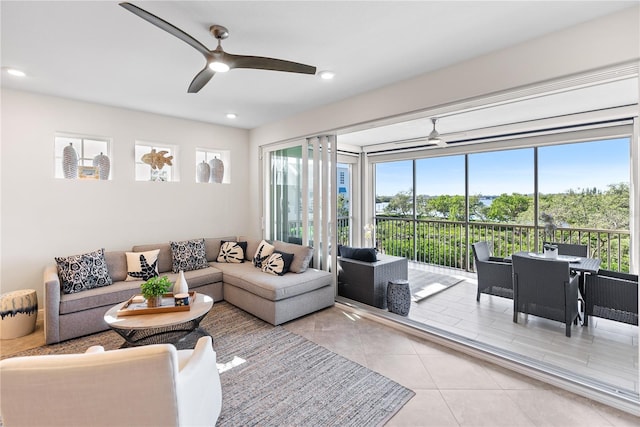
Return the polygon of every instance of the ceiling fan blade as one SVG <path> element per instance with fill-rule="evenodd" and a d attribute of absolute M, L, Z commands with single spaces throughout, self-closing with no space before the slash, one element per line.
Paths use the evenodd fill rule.
<path fill-rule="evenodd" d="M 255 56 L 234 55 L 224 52 L 224 61 L 228 64 L 230 68 L 239 68 L 258 69 L 308 74 L 316 74 L 316 67 L 295 62 L 272 58 Z"/>
<path fill-rule="evenodd" d="M 188 89 L 188 93 L 196 93 L 206 85 L 209 81 L 215 74 L 215 71 L 211 70 L 207 64 L 203 70 L 202 70 L 195 76 Z"/>
<path fill-rule="evenodd" d="M 210 52 L 206 47 L 191 36 L 168 22 L 130 3 L 122 2 L 119 5 L 138 16 L 156 26 L 173 35 L 191 46 L 207 57 L 209 56 Z"/>

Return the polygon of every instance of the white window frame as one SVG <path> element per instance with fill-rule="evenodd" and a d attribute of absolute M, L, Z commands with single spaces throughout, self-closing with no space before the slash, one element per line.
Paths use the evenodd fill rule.
<path fill-rule="evenodd" d="M 208 162 L 214 158 L 218 158 L 223 161 L 224 167 L 224 174 L 222 184 L 231 184 L 231 154 L 230 150 L 217 149 L 211 148 L 196 148 L 196 171 L 193 179 L 197 182 L 197 165 L 203 161 Z"/>
<path fill-rule="evenodd" d="M 62 132 L 56 132 L 54 138 L 54 157 L 53 174 L 55 179 L 64 179 L 62 164 L 63 160 L 63 151 L 65 147 L 72 143 L 78 155 L 78 166 L 93 166 L 93 157 L 87 157 L 85 154 L 85 143 L 88 141 L 104 143 L 104 148 L 101 152 L 106 155 L 111 159 L 112 138 L 101 136 L 86 135 Z M 112 180 L 112 171 L 110 171 L 108 180 Z"/>

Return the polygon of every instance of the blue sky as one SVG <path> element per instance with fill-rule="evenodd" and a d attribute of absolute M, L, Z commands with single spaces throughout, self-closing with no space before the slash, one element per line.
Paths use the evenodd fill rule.
<path fill-rule="evenodd" d="M 630 181 L 629 170 L 630 157 L 629 138 L 559 145 L 539 148 L 539 190 L 543 193 L 557 193 L 593 187 L 603 190 L 610 184 Z M 469 155 L 470 187 L 470 194 L 494 195 L 517 192 L 526 194 L 533 193 L 533 148 L 494 152 Z M 445 157 L 417 160 L 417 194 L 439 195 L 444 194 L 464 194 L 464 156 Z M 412 188 L 412 178 L 411 161 L 402 161 L 376 165 L 376 195 L 392 195 Z"/>

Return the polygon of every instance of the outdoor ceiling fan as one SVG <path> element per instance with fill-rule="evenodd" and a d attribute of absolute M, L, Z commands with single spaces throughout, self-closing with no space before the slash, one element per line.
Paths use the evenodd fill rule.
<path fill-rule="evenodd" d="M 121 6 L 136 15 L 171 34 L 193 47 L 205 57 L 206 67 L 195 76 L 188 89 L 188 93 L 196 93 L 206 85 L 216 72 L 225 72 L 235 68 L 258 69 L 308 74 L 316 74 L 316 67 L 299 63 L 273 58 L 255 56 L 237 55 L 227 53 L 222 49 L 221 42 L 229 36 L 229 31 L 222 25 L 211 25 L 210 32 L 219 41 L 216 49 L 210 50 L 191 36 L 173 25 L 162 19 L 130 3 L 122 2 Z"/>
<path fill-rule="evenodd" d="M 433 117 L 431 120 L 433 127 L 433 129 L 427 138 L 427 141 L 439 145 L 443 146 L 446 145 L 446 141 L 442 138 L 440 134 L 436 129 L 436 123 L 438 119 L 439 118 Z"/>

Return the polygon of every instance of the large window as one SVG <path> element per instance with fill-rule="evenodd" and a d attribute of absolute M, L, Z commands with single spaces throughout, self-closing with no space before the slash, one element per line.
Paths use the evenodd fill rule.
<path fill-rule="evenodd" d="M 465 217 L 465 169 L 464 156 L 448 156 L 416 160 L 416 206 L 418 218 L 429 218 L 456 221 L 463 221 Z"/>
<path fill-rule="evenodd" d="M 413 212 L 412 196 L 413 192 L 413 163 L 410 159 L 409 161 L 402 161 L 376 164 L 376 169 L 375 173 L 376 181 L 376 191 L 375 210 L 376 214 L 404 216 L 410 216 Z"/>
<path fill-rule="evenodd" d="M 610 260 L 608 267 L 615 270 L 630 271 L 629 259 L 630 245 L 629 234 L 617 234 L 609 231 L 630 230 L 630 138 L 617 139 L 542 147 L 538 149 L 538 166 L 539 188 L 538 199 L 540 220 L 548 225 L 546 235 L 550 240 L 571 243 L 586 244 L 590 249 L 591 255 Z"/>
<path fill-rule="evenodd" d="M 485 240 L 490 242 L 495 255 L 506 256 L 519 251 L 539 251 L 543 241 L 586 244 L 591 254 L 602 260 L 601 267 L 625 272 L 630 271 L 630 137 L 604 140 L 492 151 L 424 159 L 382 162 L 375 163 L 377 242 L 380 249 L 388 253 L 427 263 L 465 269 L 471 267 L 469 247 L 470 242 Z"/>
<path fill-rule="evenodd" d="M 531 223 L 530 219 L 525 219 L 523 216 L 533 204 L 534 182 L 534 149 L 525 149 L 489 152 L 469 155 L 469 185 L 470 203 L 473 207 L 473 215 L 469 220 L 476 221 L 485 221 L 515 224 L 525 222 Z"/>

